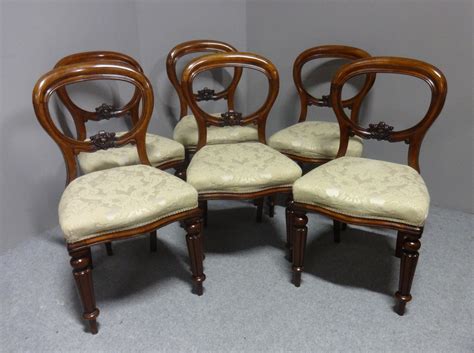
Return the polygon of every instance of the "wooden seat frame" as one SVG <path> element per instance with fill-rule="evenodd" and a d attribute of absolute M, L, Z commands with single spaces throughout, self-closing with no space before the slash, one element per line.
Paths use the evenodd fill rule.
<path fill-rule="evenodd" d="M 58 67 L 42 76 L 35 85 L 33 92 L 33 104 L 37 118 L 41 125 L 59 147 L 63 155 L 67 168 L 67 184 L 75 179 L 77 175 L 76 155 L 81 152 L 93 152 L 99 149 L 106 149 L 112 147 L 118 147 L 131 143 L 136 146 L 141 164 L 150 165 L 146 152 L 145 138 L 147 129 L 153 110 L 153 91 L 150 83 L 144 75 L 133 67 L 121 61 L 102 60 L 97 62 L 82 62 Z M 86 81 L 103 79 L 127 82 L 135 86 L 142 100 L 142 113 L 130 131 L 117 138 L 114 133 L 100 132 L 88 141 L 68 137 L 56 127 L 50 115 L 48 104 L 52 94 L 69 84 Z M 83 318 L 89 322 L 91 332 L 95 334 L 98 330 L 96 318 L 99 314 L 99 310 L 96 306 L 92 278 L 92 267 L 91 246 L 127 238 L 135 237 L 177 221 L 183 222 L 187 231 L 186 240 L 189 253 L 193 280 L 195 285 L 195 291 L 200 296 L 203 292 L 203 282 L 205 278 L 202 265 L 203 255 L 201 231 L 202 227 L 202 211 L 197 208 L 162 218 L 157 221 L 131 229 L 109 232 L 68 244 L 67 248 L 70 255 L 74 278 L 79 292 L 83 307 Z"/>
<path fill-rule="evenodd" d="M 419 60 L 395 57 L 373 57 L 361 59 L 343 66 L 333 78 L 331 86 L 331 103 L 337 117 L 340 127 L 340 145 L 336 158 L 344 156 L 346 152 L 350 136 L 356 135 L 362 138 L 399 142 L 403 141 L 409 145 L 408 154 L 408 165 L 419 172 L 419 155 L 422 141 L 427 131 L 442 110 L 447 92 L 447 82 L 442 72 L 432 65 Z M 350 118 L 346 115 L 341 98 L 342 88 L 348 80 L 359 75 L 378 74 L 382 73 L 408 75 L 425 81 L 431 90 L 431 99 L 429 107 L 423 119 L 414 126 L 404 130 L 395 131 L 393 127 L 383 122 L 376 124 L 369 124 L 368 128 L 361 127 L 357 121 Z M 382 227 L 398 231 L 396 250 L 396 256 L 401 258 L 399 288 L 395 295 L 398 301 L 396 310 L 400 315 L 404 314 L 406 305 L 412 298 L 410 291 L 419 255 L 418 251 L 421 245 L 419 240 L 423 232 L 423 226 L 415 226 L 393 221 L 372 219 L 363 217 L 351 216 L 322 207 L 304 203 L 292 202 L 288 208 L 287 228 L 288 238 L 292 240 L 293 258 L 293 283 L 298 287 L 301 282 L 301 274 L 304 268 L 304 256 L 307 233 L 307 212 L 319 213 L 341 222 L 365 226 Z"/>

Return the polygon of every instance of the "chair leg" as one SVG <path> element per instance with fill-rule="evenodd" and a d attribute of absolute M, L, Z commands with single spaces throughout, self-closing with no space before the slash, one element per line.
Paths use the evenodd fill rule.
<path fill-rule="evenodd" d="M 339 243 L 340 243 L 341 239 L 341 235 L 342 224 L 340 221 L 334 220 L 333 221 L 333 228 L 334 242 Z"/>
<path fill-rule="evenodd" d="M 413 280 L 419 255 L 418 251 L 421 245 L 419 239 L 422 234 L 414 234 L 404 233 L 405 237 L 402 246 L 401 265 L 400 270 L 399 289 L 395 295 L 398 300 L 398 304 L 397 311 L 399 315 L 404 315 L 405 311 L 406 303 L 410 301 L 412 297 L 410 293 Z"/>
<path fill-rule="evenodd" d="M 256 222 L 260 223 L 262 222 L 263 214 L 264 198 L 260 198 L 256 200 L 255 199 L 257 207 Z"/>
<path fill-rule="evenodd" d="M 91 334 L 96 334 L 98 330 L 96 318 L 99 316 L 99 310 L 96 306 L 93 284 L 91 264 L 91 253 L 90 248 L 82 248 L 84 249 L 68 251 L 71 257 L 70 263 L 73 269 L 73 274 L 83 307 L 83 318 L 89 321 Z"/>
<path fill-rule="evenodd" d="M 157 232 L 156 230 L 149 233 L 150 249 L 151 252 L 156 252 L 157 250 Z"/>
<path fill-rule="evenodd" d="M 286 246 L 288 253 L 288 261 L 292 263 L 293 257 L 293 237 L 292 230 L 293 232 L 293 227 L 292 222 L 293 224 L 292 216 L 293 218 L 294 214 L 290 207 L 290 205 L 288 205 L 285 212 L 286 218 Z"/>
<path fill-rule="evenodd" d="M 343 231 L 347 229 L 347 223 L 343 222 L 341 222 L 341 228 Z"/>
<path fill-rule="evenodd" d="M 201 200 L 203 201 L 199 201 L 199 207 L 202 211 L 203 217 L 203 223 L 204 227 L 207 227 L 208 221 L 208 201 L 206 200 Z"/>
<path fill-rule="evenodd" d="M 269 217 L 272 218 L 274 217 L 275 199 L 274 195 L 270 195 L 269 197 L 268 195 L 267 201 L 268 207 Z"/>
<path fill-rule="evenodd" d="M 108 256 L 113 256 L 114 252 L 113 254 L 112 243 L 110 242 L 109 242 L 105 243 L 105 245 L 106 251 Z"/>
<path fill-rule="evenodd" d="M 201 296 L 203 293 L 203 282 L 206 278 L 203 272 L 203 252 L 201 235 L 202 231 L 201 222 L 200 218 L 194 218 L 186 221 L 186 230 L 187 232 L 186 239 L 189 256 L 191 265 L 192 277 L 195 284 L 195 291 L 197 295 Z"/>
<path fill-rule="evenodd" d="M 406 236 L 405 233 L 399 231 L 397 234 L 397 238 L 395 254 L 396 257 L 401 258 L 402 254 L 402 247 Z"/>
<path fill-rule="evenodd" d="M 301 283 L 301 275 L 304 268 L 304 257 L 307 235 L 307 226 L 308 218 L 304 212 L 295 212 L 291 218 L 292 222 L 293 234 L 293 264 L 292 268 L 293 272 L 293 282 L 296 287 L 299 287 Z"/>

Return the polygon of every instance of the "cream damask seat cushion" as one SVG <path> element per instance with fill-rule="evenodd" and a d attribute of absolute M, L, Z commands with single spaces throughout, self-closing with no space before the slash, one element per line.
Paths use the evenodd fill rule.
<path fill-rule="evenodd" d="M 71 243 L 105 233 L 133 228 L 154 222 L 164 217 L 197 207 L 197 192 L 193 187 L 176 177 L 153 167 L 142 165 L 134 165 L 90 173 L 73 180 L 66 188 L 61 198 L 59 206 L 59 222 L 67 242 Z"/>
<path fill-rule="evenodd" d="M 338 123 L 315 121 L 307 121 L 293 125 L 278 132 L 271 136 L 268 141 L 268 145 L 281 152 L 303 157 L 313 158 L 332 159 L 337 155 L 339 144 L 339 127 Z M 363 147 L 363 143 L 361 138 L 356 136 L 350 138 L 348 148 L 346 154 L 348 156 L 358 157 L 362 155 Z"/>
<path fill-rule="evenodd" d="M 136 146 L 130 144 L 117 148 L 112 148 L 105 150 L 101 150 L 91 153 L 82 152 L 78 156 L 78 162 L 80 167 L 84 174 L 96 171 L 117 167 L 140 164 Z M 146 147 L 149 160 L 152 166 L 157 167 L 169 162 L 183 160 L 185 155 L 184 146 L 173 140 L 153 134 L 146 133 Z M 115 135 L 120 136 L 126 132 L 120 132 Z"/>
<path fill-rule="evenodd" d="M 187 170 L 187 182 L 196 188 L 200 194 L 216 192 L 241 193 L 254 192 L 278 186 L 291 186 L 295 180 L 301 176 L 302 172 L 300 167 L 293 161 L 279 152 L 259 142 L 241 142 L 243 143 L 212 145 L 206 145 L 195 154 Z"/>
<path fill-rule="evenodd" d="M 214 126 L 209 126 L 207 132 L 207 144 L 215 144 L 230 143 L 250 141 L 258 141 L 258 133 L 256 127 L 253 125 L 249 125 L 245 126 L 226 126 L 222 127 Z M 182 117 L 175 127 L 173 138 L 182 144 L 186 147 L 193 147 L 197 145 L 198 141 L 198 127 L 194 115 L 188 115 L 183 117 Z M 220 113 L 216 113 L 212 116 L 220 117 Z"/>
<path fill-rule="evenodd" d="M 393 221 L 416 226 L 420 226 L 424 224 L 428 214 L 430 198 L 427 188 L 422 178 L 417 171 L 408 166 L 383 161 L 352 157 L 341 157 L 327 163 L 313 170 L 296 181 L 293 186 L 293 197 L 296 202 L 314 205 L 348 215 L 371 219 L 377 219 Z"/>

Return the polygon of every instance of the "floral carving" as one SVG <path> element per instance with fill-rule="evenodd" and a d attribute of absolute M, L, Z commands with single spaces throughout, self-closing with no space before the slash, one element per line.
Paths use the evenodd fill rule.
<path fill-rule="evenodd" d="M 111 105 L 109 105 L 105 103 L 103 103 L 103 104 L 96 108 L 95 109 L 98 120 L 102 120 L 103 119 L 108 120 L 113 117 L 114 117 L 115 113 L 115 108 Z"/>
<path fill-rule="evenodd" d="M 384 140 L 389 140 L 391 135 L 394 128 L 394 127 L 389 125 L 382 121 L 376 124 L 369 124 L 369 126 L 367 130 L 370 134 L 369 138 L 371 139 Z"/>
<path fill-rule="evenodd" d="M 215 95 L 215 91 L 206 87 L 201 90 L 198 90 L 196 96 L 196 101 L 203 101 L 214 100 L 216 99 Z"/>
<path fill-rule="evenodd" d="M 226 126 L 232 126 L 241 125 L 242 123 L 242 113 L 231 110 L 229 111 L 221 114 L 223 124 L 221 125 Z"/>
<path fill-rule="evenodd" d="M 116 147 L 115 143 L 116 139 L 117 141 L 116 134 L 113 132 L 110 133 L 102 130 L 97 133 L 97 134 L 90 137 L 90 139 L 94 146 L 97 150 L 107 150 L 105 149 Z"/>

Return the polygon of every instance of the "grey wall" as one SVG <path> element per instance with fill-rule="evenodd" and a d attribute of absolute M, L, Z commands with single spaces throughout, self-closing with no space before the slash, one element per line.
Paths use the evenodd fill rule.
<path fill-rule="evenodd" d="M 296 122 L 299 115 L 299 108 L 292 77 L 292 64 L 298 53 L 309 47 L 325 44 L 344 44 L 363 48 L 373 55 L 407 56 L 427 61 L 439 67 L 446 75 L 448 82 L 448 95 L 443 112 L 429 131 L 424 141 L 420 158 L 421 172 L 427 183 L 432 197 L 432 203 L 444 207 L 473 212 L 473 44 L 472 0 L 422 0 L 400 1 L 387 0 L 283 1 L 249 0 L 247 4 L 247 50 L 259 53 L 271 59 L 277 66 L 281 76 L 281 86 L 279 98 L 271 113 L 267 135 Z M 409 127 L 422 117 L 428 106 L 429 90 L 422 82 L 412 78 L 397 79 L 390 74 L 378 77 L 361 118 L 366 123 L 370 121 L 385 121 L 399 128 Z M 367 141 L 364 156 L 406 163 L 406 144 L 393 144 Z M 336 120 L 331 110 L 323 108 L 311 108 L 309 115 L 310 119 Z M 254 99 L 259 96 L 260 86 L 249 85 L 248 97 Z M 309 87 L 320 94 L 325 91 L 319 87 Z M 312 72 L 313 67 L 309 67 L 304 73 Z"/>
<path fill-rule="evenodd" d="M 165 73 L 165 58 L 170 48 L 182 41 L 200 38 L 215 38 L 231 43 L 238 48 L 264 54 L 276 63 L 281 73 L 281 89 L 279 99 L 271 114 L 268 129 L 268 134 L 295 122 L 298 112 L 291 75 L 291 65 L 297 53 L 310 46 L 329 43 L 344 43 L 361 47 L 376 55 L 406 55 L 426 60 L 440 67 L 447 74 L 450 91 L 444 112 L 427 137 L 422 155 L 422 171 L 429 184 L 434 202 L 440 205 L 472 212 L 472 6 L 469 1 L 369 1 L 321 1 L 307 2 L 291 1 L 211 0 L 207 1 L 175 0 L 86 1 L 78 0 L 50 1 L 38 0 L 1 1 L 1 50 L 0 189 L 0 253 L 20 244 L 27 239 L 57 225 L 57 204 L 64 185 L 65 176 L 64 165 L 59 151 L 36 121 L 31 104 L 31 91 L 36 80 L 60 58 L 74 52 L 99 49 L 121 51 L 138 59 L 155 88 L 156 105 L 150 131 L 170 137 L 178 112 L 178 101 Z M 366 110 L 377 120 L 399 119 L 403 123 L 419 109 L 414 101 L 427 99 L 414 83 L 408 82 L 415 91 L 410 93 L 397 84 L 394 89 L 389 81 L 380 80 Z M 368 145 L 367 156 L 403 160 L 401 151 Z M 250 108 L 261 98 L 258 90 L 264 81 L 249 74 L 247 96 Z M 239 100 L 245 105 L 246 84 Z M 322 119 L 334 119 L 329 114 Z M 399 97 L 394 102 L 388 97 Z"/>

